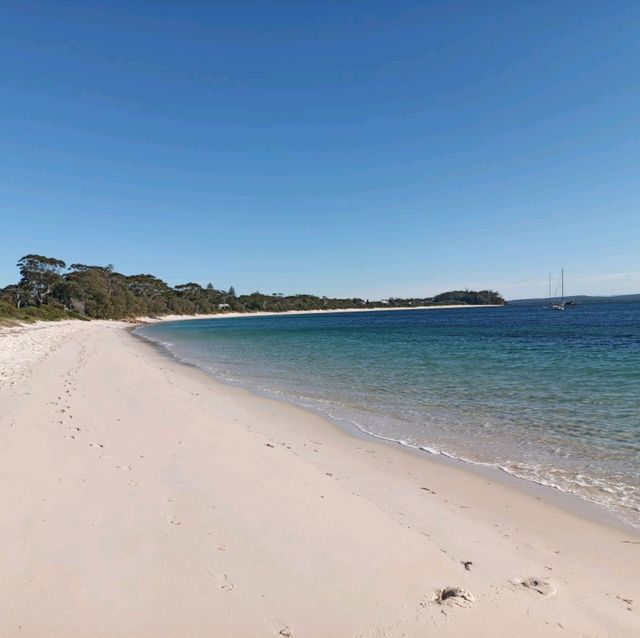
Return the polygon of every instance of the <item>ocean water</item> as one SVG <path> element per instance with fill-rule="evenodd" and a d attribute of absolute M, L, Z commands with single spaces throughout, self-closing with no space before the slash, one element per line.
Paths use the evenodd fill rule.
<path fill-rule="evenodd" d="M 640 527 L 640 303 L 585 305 L 559 312 L 536 306 L 268 316 L 158 323 L 137 329 L 141 335 L 162 345 L 178 358 L 198 366 L 216 377 L 309 407 L 371 435 L 478 464 L 494 465 L 516 476 L 560 489 L 605 507 L 629 523 Z"/>

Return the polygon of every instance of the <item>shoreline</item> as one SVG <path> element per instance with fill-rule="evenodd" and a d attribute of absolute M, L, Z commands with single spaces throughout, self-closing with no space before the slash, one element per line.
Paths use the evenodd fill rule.
<path fill-rule="evenodd" d="M 541 498 L 550 504 L 591 522 L 608 526 L 631 534 L 640 538 L 640 528 L 621 518 L 601 504 L 584 499 L 578 495 L 548 484 L 519 476 L 498 465 L 473 461 L 448 454 L 406 444 L 401 441 L 373 434 L 342 418 L 331 416 L 312 406 L 300 403 L 281 395 L 277 396 L 250 386 L 224 379 L 174 355 L 166 346 L 136 331 L 144 325 L 137 325 L 128 329 L 129 333 L 135 338 L 159 353 L 174 364 L 192 369 L 223 386 L 246 392 L 253 397 L 282 403 L 318 417 L 329 427 L 335 428 L 350 437 L 371 442 L 398 450 L 429 463 L 441 464 L 467 473 L 479 480 L 488 478 L 530 496 Z"/>
<path fill-rule="evenodd" d="M 299 407 L 221 383 L 196 367 L 179 363 L 158 348 L 130 335 L 131 325 L 113 322 L 70 322 L 1 336 L 0 347 L 12 357 L 0 358 L 0 399 L 5 407 L 0 419 L 0 498 L 6 507 L 0 540 L 8 551 L 0 555 L 0 634 L 33 637 L 83 636 L 156 638 L 222 636 L 383 636 L 390 638 L 481 636 L 630 636 L 640 631 L 638 571 L 640 567 L 640 538 L 635 534 L 591 521 L 493 479 L 374 440 L 354 437 Z M 447 586 L 461 592 L 443 601 L 436 597 Z"/>
<path fill-rule="evenodd" d="M 479 305 L 461 304 L 453 304 L 449 305 L 419 306 L 395 307 L 359 308 L 337 309 L 299 310 L 276 312 L 267 311 L 245 312 L 228 312 L 212 314 L 180 315 L 166 315 L 159 317 L 139 317 L 135 319 L 139 323 L 146 323 L 179 321 L 205 319 L 218 319 L 252 317 L 281 316 L 323 314 L 354 313 L 429 310 L 482 308 L 502 308 L 507 306 L 502 304 L 498 305 L 486 304 Z"/>

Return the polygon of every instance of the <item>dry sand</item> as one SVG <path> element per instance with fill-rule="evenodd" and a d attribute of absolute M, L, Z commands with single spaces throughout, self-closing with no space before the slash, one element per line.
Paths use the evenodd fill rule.
<path fill-rule="evenodd" d="M 315 414 L 218 383 L 201 372 L 172 361 L 113 322 L 66 323 L 0 331 L 0 637 L 172 637 L 455 637 L 640 636 L 640 538 L 629 532 L 581 518 L 541 499 L 496 481 L 364 439 L 349 436 Z"/>

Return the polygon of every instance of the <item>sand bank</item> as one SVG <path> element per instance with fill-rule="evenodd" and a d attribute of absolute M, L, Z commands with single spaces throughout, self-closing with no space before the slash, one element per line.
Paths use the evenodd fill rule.
<path fill-rule="evenodd" d="M 3 514 L 0 525 L 0 635 L 42 637 L 315 636 L 640 636 L 640 538 L 628 532 L 583 519 L 536 497 L 455 467 L 444 466 L 371 441 L 350 437 L 312 413 L 217 383 L 203 373 L 170 360 L 114 322 L 66 322 L 0 332 L 0 498 Z"/>

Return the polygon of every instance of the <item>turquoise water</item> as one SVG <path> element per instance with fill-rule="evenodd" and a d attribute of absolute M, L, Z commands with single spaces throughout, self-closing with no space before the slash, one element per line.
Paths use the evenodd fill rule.
<path fill-rule="evenodd" d="M 593 304 L 559 312 L 536 306 L 248 317 L 163 323 L 143 327 L 138 333 L 166 347 L 175 356 L 196 365 L 222 379 L 308 406 L 371 435 L 472 462 L 500 467 L 511 474 L 569 492 L 610 509 L 630 523 L 640 526 L 640 304 Z"/>

